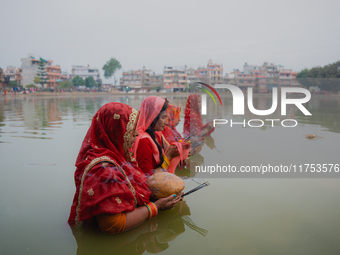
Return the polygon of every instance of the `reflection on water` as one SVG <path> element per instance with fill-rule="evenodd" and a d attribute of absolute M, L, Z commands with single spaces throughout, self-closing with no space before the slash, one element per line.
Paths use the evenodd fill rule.
<path fill-rule="evenodd" d="M 72 229 L 73 234 L 77 242 L 77 254 L 81 255 L 94 254 L 142 254 L 146 251 L 150 253 L 159 253 L 167 250 L 173 241 L 185 232 L 185 224 L 193 230 L 205 236 L 208 231 L 199 227 L 187 216 L 190 215 L 190 210 L 185 201 L 181 201 L 174 209 L 160 213 L 158 216 L 147 221 L 141 225 L 127 232 L 116 235 L 105 235 L 100 232 L 98 227 L 92 227 L 84 225 L 80 229 L 75 226 Z"/>

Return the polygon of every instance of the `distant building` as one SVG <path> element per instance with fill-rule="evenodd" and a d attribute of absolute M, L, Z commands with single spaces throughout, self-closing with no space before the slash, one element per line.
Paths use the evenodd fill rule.
<path fill-rule="evenodd" d="M 209 60 L 207 66 L 207 71 L 206 75 L 208 83 L 212 85 L 225 83 L 224 82 L 223 73 L 223 65 L 221 64 L 217 64 L 212 62 L 212 60 Z"/>
<path fill-rule="evenodd" d="M 198 67 L 196 71 L 195 70 L 196 75 L 200 80 L 200 81 L 205 83 L 209 83 L 209 81 L 207 79 L 207 68 L 203 67 Z"/>
<path fill-rule="evenodd" d="M 142 71 L 138 70 L 139 71 L 134 71 L 132 70 L 128 72 L 123 72 L 120 81 L 120 89 L 131 90 L 140 90 L 142 87 Z"/>
<path fill-rule="evenodd" d="M 97 81 L 100 80 L 100 74 L 98 69 L 96 68 L 92 68 L 88 65 L 89 66 L 81 66 L 76 65 L 72 66 L 72 73 L 70 76 L 70 80 L 71 80 L 77 76 L 78 76 L 84 79 L 84 80 L 89 77 L 92 76 L 96 82 Z"/>
<path fill-rule="evenodd" d="M 291 86 L 292 78 L 292 70 L 290 69 L 280 69 L 279 72 L 279 88 L 282 87 L 286 87 Z"/>
<path fill-rule="evenodd" d="M 252 65 L 248 65 L 247 62 L 246 62 L 243 68 L 243 73 L 246 74 L 250 74 L 255 70 L 259 70 L 260 72 L 261 68 L 258 66 Z"/>
<path fill-rule="evenodd" d="M 142 90 L 146 90 L 147 91 L 151 89 L 151 85 L 150 76 L 151 70 L 147 69 L 146 70 L 144 66 L 141 72 L 141 86 Z"/>
<path fill-rule="evenodd" d="M 63 80 L 61 79 L 62 75 L 61 73 L 61 69 L 59 65 L 53 65 L 53 61 L 52 60 L 48 60 L 46 65 L 47 79 L 47 88 L 51 88 L 58 87 L 58 86 Z"/>
<path fill-rule="evenodd" d="M 187 70 L 187 76 L 188 84 L 193 84 L 198 82 L 202 82 L 202 81 L 199 77 L 197 73 L 197 70 L 193 69 L 195 68 L 190 68 L 188 69 Z"/>
<path fill-rule="evenodd" d="M 62 72 L 61 70 L 61 80 L 64 82 L 70 80 L 70 78 L 67 72 Z"/>
<path fill-rule="evenodd" d="M 40 61 L 46 61 L 41 59 L 36 59 L 32 56 L 27 57 L 29 58 L 25 58 L 21 59 L 22 65 L 21 69 L 22 69 L 21 73 L 22 77 L 22 85 L 25 86 L 29 84 L 34 84 L 34 78 L 38 76 L 37 74 L 38 74 L 39 69 L 38 69 Z M 45 84 L 45 88 L 53 88 L 58 86 L 61 81 L 62 83 L 61 74 L 61 69 L 59 65 L 53 65 L 53 61 L 51 60 L 47 60 L 45 66 L 47 74 L 47 83 Z M 42 86 L 39 84 L 35 84 L 38 88 Z"/>
<path fill-rule="evenodd" d="M 13 66 L 8 66 L 7 69 L 4 70 L 2 76 L 4 77 L 8 77 L 10 82 L 16 81 L 17 83 L 17 85 L 22 85 L 22 70 L 21 68 L 17 68 Z"/>
<path fill-rule="evenodd" d="M 164 89 L 168 92 L 170 92 L 185 91 L 187 84 L 188 81 L 187 76 L 187 67 L 175 67 L 165 66 L 163 70 L 163 89 Z"/>
<path fill-rule="evenodd" d="M 150 73 L 150 84 L 151 90 L 159 90 L 163 89 L 163 75 L 161 74 L 155 74 L 154 71 L 151 75 Z"/>
<path fill-rule="evenodd" d="M 256 84 L 256 78 L 254 74 L 246 74 L 240 73 L 242 74 L 237 73 L 236 75 L 235 73 L 235 77 L 236 85 L 243 91 L 247 91 L 247 88 L 250 87 L 254 88 Z"/>
<path fill-rule="evenodd" d="M 114 86 L 113 84 L 102 84 L 102 89 L 107 92 L 112 90 Z"/>
<path fill-rule="evenodd" d="M 25 86 L 29 84 L 34 84 L 34 79 L 37 75 L 38 71 L 38 68 L 40 60 L 36 59 L 32 56 L 27 57 L 29 58 L 23 58 L 21 59 L 22 65 L 21 64 L 22 74 L 22 82 L 23 86 Z M 41 85 L 40 84 L 36 84 L 37 87 L 41 87 Z"/>

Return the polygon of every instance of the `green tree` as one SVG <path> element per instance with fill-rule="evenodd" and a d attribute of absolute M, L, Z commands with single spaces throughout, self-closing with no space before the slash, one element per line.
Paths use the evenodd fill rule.
<path fill-rule="evenodd" d="M 305 69 L 298 73 L 296 77 L 300 84 L 307 88 L 314 87 L 319 87 L 321 90 L 326 91 L 338 92 L 340 89 L 340 82 L 338 78 L 340 78 L 340 61 L 327 65 L 323 67 L 318 66 L 313 68 L 309 70 Z"/>
<path fill-rule="evenodd" d="M 90 76 L 85 79 L 85 83 L 86 87 L 96 87 L 97 84 L 96 83 L 93 77 L 91 76 Z"/>
<path fill-rule="evenodd" d="M 78 87 L 84 85 L 85 83 L 85 82 L 81 77 L 77 75 L 77 76 L 73 78 L 72 82 L 74 86 Z"/>
<path fill-rule="evenodd" d="M 73 87 L 73 83 L 70 81 L 64 81 L 60 83 L 60 87 L 63 88 L 72 88 Z"/>
<path fill-rule="evenodd" d="M 119 61 L 115 58 L 111 58 L 109 61 L 108 60 L 104 66 L 103 65 L 104 76 L 106 79 L 111 78 L 113 75 L 114 79 L 114 84 L 116 87 L 116 83 L 117 81 L 115 75 L 115 73 L 116 71 L 121 69 L 122 67 Z"/>
<path fill-rule="evenodd" d="M 45 64 L 46 66 L 47 61 L 41 58 L 40 59 L 38 69 L 37 75 L 40 79 L 40 84 L 41 84 L 43 88 L 46 83 L 47 85 L 47 74 Z"/>
<path fill-rule="evenodd" d="M 15 81 L 11 81 L 10 80 L 9 85 L 13 88 L 18 86 L 18 84 L 16 80 Z"/>
<path fill-rule="evenodd" d="M 36 84 L 40 84 L 41 82 L 41 78 L 38 76 L 35 77 L 33 82 Z"/>
<path fill-rule="evenodd" d="M 31 87 L 35 88 L 37 87 L 33 84 L 29 84 L 24 86 L 27 88 L 31 88 Z"/>

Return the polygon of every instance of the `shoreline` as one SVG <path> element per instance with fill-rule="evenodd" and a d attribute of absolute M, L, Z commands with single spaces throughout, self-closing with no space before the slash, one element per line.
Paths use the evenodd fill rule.
<path fill-rule="evenodd" d="M 158 96 L 163 97 L 170 96 L 187 97 L 191 94 L 193 94 L 196 92 L 183 92 L 161 93 L 126 93 L 104 92 L 34 92 L 36 93 L 18 94 L 14 95 L 10 94 L 5 95 L 1 93 L 0 98 L 5 99 L 32 98 L 57 98 L 64 97 L 62 98 L 83 97 L 91 97 L 114 96 Z M 321 97 L 326 96 L 335 98 L 340 97 L 340 94 L 312 94 L 312 97 Z M 265 98 L 271 98 L 273 94 L 265 93 L 267 94 L 259 93 L 252 94 L 256 97 Z M 232 97 L 231 93 L 220 92 L 219 94 L 223 97 Z"/>

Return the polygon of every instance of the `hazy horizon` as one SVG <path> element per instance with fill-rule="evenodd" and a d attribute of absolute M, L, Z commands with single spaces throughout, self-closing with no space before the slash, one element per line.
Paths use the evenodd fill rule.
<path fill-rule="evenodd" d="M 104 80 L 102 66 L 112 57 L 119 60 L 123 68 L 117 72 L 117 79 L 121 76 L 122 71 L 137 70 L 144 66 L 157 73 L 162 73 L 164 66 L 184 66 L 191 67 L 206 66 L 209 59 L 216 63 L 223 64 L 224 73 L 228 73 L 235 68 L 242 70 L 245 62 L 251 65 L 261 65 L 265 62 L 278 64 L 295 71 L 330 64 L 339 60 L 340 18 L 338 14 L 340 7 L 340 1 L 286 1 L 282 2 L 266 1 L 240 1 L 236 2 L 212 1 L 181 1 L 175 0 L 170 2 L 150 1 L 109 1 L 105 0 L 91 1 L 66 1 L 20 0 L 14 1 L 2 0 L 0 20 L 2 25 L 0 67 L 4 69 L 9 65 L 21 67 L 21 58 L 25 58 L 30 54 L 50 60 L 64 71 L 71 73 L 71 65 L 91 66 L 99 69 L 104 83 L 111 83 L 114 79 Z"/>

